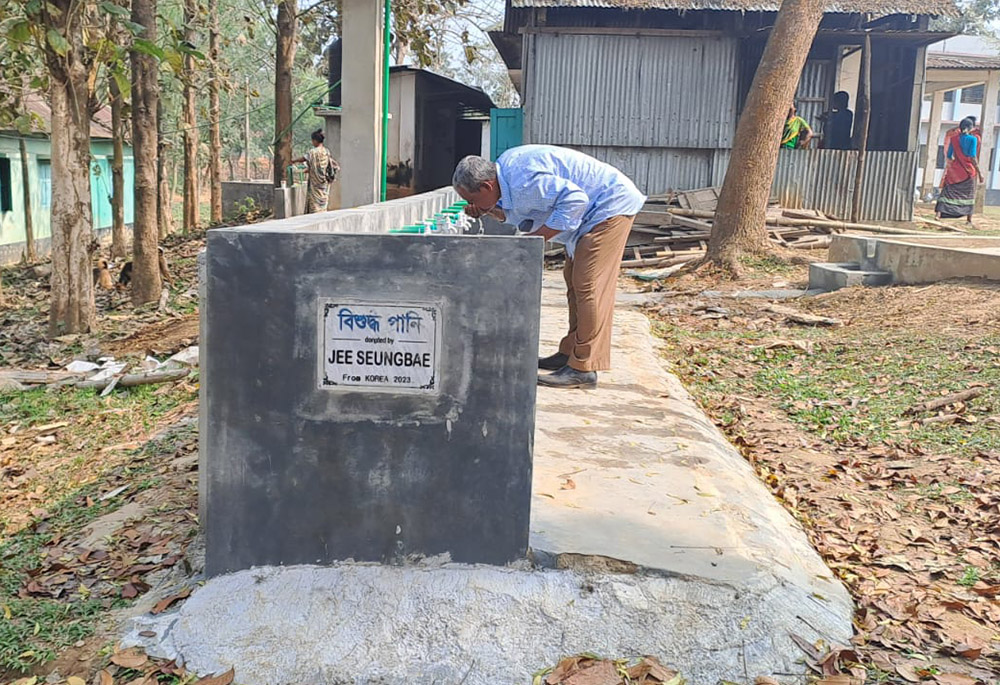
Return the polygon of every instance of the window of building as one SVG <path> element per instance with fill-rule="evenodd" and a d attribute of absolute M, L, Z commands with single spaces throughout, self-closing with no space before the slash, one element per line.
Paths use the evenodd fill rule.
<path fill-rule="evenodd" d="M 0 159 L 0 212 L 6 212 L 13 211 L 11 171 L 11 160 L 5 156 Z"/>
<path fill-rule="evenodd" d="M 982 84 L 977 85 L 962 89 L 962 104 L 982 104 L 984 96 L 984 85 Z"/>
<path fill-rule="evenodd" d="M 948 102 L 950 103 L 954 101 L 955 91 L 946 91 L 944 97 L 944 102 Z"/>
<path fill-rule="evenodd" d="M 40 207 L 48 210 L 51 206 L 51 161 L 46 159 L 38 159 L 38 166 L 39 189 L 40 199 Z"/>

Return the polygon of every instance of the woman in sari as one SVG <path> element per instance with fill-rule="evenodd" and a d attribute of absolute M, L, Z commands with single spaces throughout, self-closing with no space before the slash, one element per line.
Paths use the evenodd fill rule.
<path fill-rule="evenodd" d="M 308 184 L 307 213 L 313 213 L 327 210 L 330 183 L 335 179 L 336 173 L 339 169 L 339 165 L 324 145 L 325 137 L 321 130 L 317 130 L 310 135 L 313 147 L 305 156 L 292 161 L 293 164 L 305 163 L 307 167 Z"/>
<path fill-rule="evenodd" d="M 983 177 L 979 168 L 977 159 L 981 145 L 981 136 L 975 126 L 974 120 L 967 118 L 961 121 L 957 130 L 948 131 L 945 138 L 945 147 L 947 162 L 942 184 L 942 189 L 935 208 L 937 219 L 965 217 L 971 225 L 976 191 L 976 180 L 983 181 Z"/>

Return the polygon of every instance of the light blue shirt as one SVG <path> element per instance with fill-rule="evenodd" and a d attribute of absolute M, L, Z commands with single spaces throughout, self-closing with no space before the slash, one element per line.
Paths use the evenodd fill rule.
<path fill-rule="evenodd" d="M 501 196 L 498 206 L 506 213 L 506 222 L 528 233 L 544 226 L 561 232 L 551 241 L 565 244 L 568 256 L 573 257 L 578 241 L 598 224 L 615 216 L 634 216 L 643 208 L 646 198 L 628 177 L 616 168 L 582 153 L 566 148 L 542 145 L 524 145 L 507 150 L 496 160 Z"/>

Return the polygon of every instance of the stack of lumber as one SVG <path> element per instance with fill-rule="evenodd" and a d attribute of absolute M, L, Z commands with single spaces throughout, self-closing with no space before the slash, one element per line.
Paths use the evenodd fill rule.
<path fill-rule="evenodd" d="M 691 191 L 675 192 L 650 197 L 635 221 L 621 263 L 622 268 L 651 267 L 671 267 L 701 258 L 705 253 L 713 229 L 719 188 L 706 188 Z M 773 199 L 767 210 L 765 224 L 771 241 L 783 247 L 806 250 L 829 248 L 832 233 L 847 231 L 895 235 L 909 235 L 925 233 L 921 230 L 864 223 L 852 223 L 841 221 L 815 210 L 782 208 Z M 960 228 L 927 219 L 917 219 L 922 223 L 941 230 L 963 232 Z M 562 257 L 564 252 L 561 245 L 549 244 L 546 257 Z"/>
<path fill-rule="evenodd" d="M 703 257 L 712 231 L 719 189 L 708 188 L 650 197 L 643 209 L 637 216 L 623 256 L 622 268 L 672 266 Z M 813 210 L 789 210 L 773 205 L 768 208 L 767 225 L 770 240 L 783 246 L 805 249 L 817 249 L 829 246 L 831 233 L 835 228 L 822 224 L 833 223 L 827 216 Z"/>

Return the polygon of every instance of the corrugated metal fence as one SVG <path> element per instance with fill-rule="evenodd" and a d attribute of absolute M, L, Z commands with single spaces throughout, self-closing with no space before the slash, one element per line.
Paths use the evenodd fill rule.
<path fill-rule="evenodd" d="M 784 207 L 815 209 L 842 219 L 849 219 L 853 201 L 857 154 L 853 151 L 821 150 L 781 150 L 772 191 Z M 917 159 L 917 152 L 870 151 L 867 155 L 862 200 L 862 219 L 870 221 L 906 221 L 912 219 Z"/>
<path fill-rule="evenodd" d="M 525 140 L 555 144 L 624 147 L 712 149 L 730 147 L 735 130 L 736 108 L 738 39 L 712 36 L 678 37 L 559 34 L 528 34 L 525 86 Z"/>
<path fill-rule="evenodd" d="M 815 209 L 843 220 L 849 219 L 853 201 L 857 153 L 853 151 L 821 150 L 780 150 L 772 192 L 784 207 Z M 632 178 L 640 189 L 649 194 L 657 194 L 672 190 L 684 190 L 722 185 L 731 151 L 727 149 L 707 150 L 644 148 L 615 148 L 573 145 L 572 147 L 614 165 Z M 870 221 L 907 221 L 912 219 L 917 159 L 917 152 L 870 151 L 867 156 L 862 203 L 862 219 Z"/>

